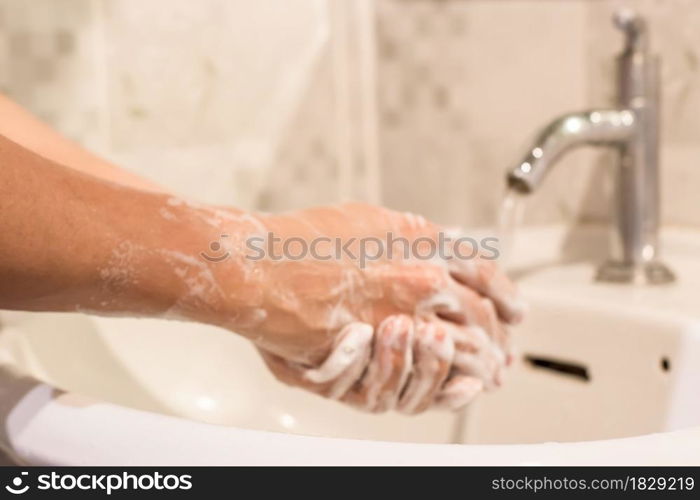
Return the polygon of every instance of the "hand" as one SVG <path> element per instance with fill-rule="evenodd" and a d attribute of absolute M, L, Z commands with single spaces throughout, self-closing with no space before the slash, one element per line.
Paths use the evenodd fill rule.
<path fill-rule="evenodd" d="M 497 386 L 508 347 L 506 323 L 516 321 L 523 312 L 511 283 L 486 258 L 459 259 L 461 249 L 472 250 L 466 242 L 452 248 L 450 254 L 421 258 L 439 238 L 442 229 L 416 216 L 360 204 L 320 208 L 279 216 L 253 215 L 230 209 L 194 205 L 170 196 L 132 189 L 76 172 L 0 138 L 3 186 L 0 228 L 6 234 L 18 236 L 4 239 L 0 251 L 0 304 L 3 308 L 42 311 L 88 311 L 102 314 L 172 317 L 216 324 L 245 335 L 260 348 L 279 378 L 374 411 L 396 408 L 415 413 L 433 404 L 456 403 L 481 387 Z M 351 253 L 333 258 L 251 258 L 249 243 L 255 238 L 272 241 L 271 234 L 287 242 L 294 238 L 303 244 L 338 239 Z M 366 238 L 385 244 L 383 252 L 369 252 Z M 223 260 L 206 255 L 207 243 L 212 251 L 223 249 Z M 412 250 L 402 256 L 404 243 Z"/>
<path fill-rule="evenodd" d="M 442 228 L 417 217 L 359 203 L 334 207 L 322 207 L 284 215 L 233 216 L 223 219 L 222 232 L 246 236 L 227 240 L 227 249 L 234 257 L 232 266 L 213 266 L 217 285 L 228 299 L 213 321 L 245 335 L 255 342 L 272 370 L 280 380 L 375 412 L 394 408 L 414 414 L 434 404 L 460 406 L 483 388 L 497 387 L 508 352 L 508 332 L 505 324 L 518 321 L 524 311 L 511 282 L 488 260 L 481 258 L 462 259 L 453 255 L 427 260 L 405 254 L 397 247 L 390 259 L 386 251 L 360 266 L 364 241 L 369 237 L 385 243 L 390 233 L 395 241 L 401 238 L 412 244 L 437 242 Z M 273 260 L 270 255 L 257 260 L 250 259 L 250 237 L 260 238 L 269 252 L 270 234 L 278 239 L 278 255 L 285 241 L 310 242 L 323 240 L 325 245 L 315 249 L 326 256 L 336 239 L 344 243 L 353 257 L 344 254 L 325 260 L 310 258 Z M 464 256 L 474 250 L 466 243 L 461 243 Z"/>
<path fill-rule="evenodd" d="M 406 316 L 390 316 L 381 323 L 374 335 L 369 325 L 358 323 L 349 325 L 338 335 L 338 343 L 326 361 L 319 368 L 311 369 L 263 351 L 261 353 L 268 366 L 278 379 L 287 384 L 300 387 L 328 398 L 336 399 L 369 412 L 382 412 L 394 409 L 410 414 L 419 413 L 431 407 L 442 407 L 455 410 L 469 403 L 484 387 L 483 379 L 454 372 L 450 363 L 454 361 L 455 343 L 445 329 L 434 323 L 413 320 Z M 473 361 L 464 366 L 465 372 L 489 376 L 489 369 L 480 365 L 479 356 L 475 354 Z M 497 373 L 498 367 L 491 367 L 493 373 Z"/>

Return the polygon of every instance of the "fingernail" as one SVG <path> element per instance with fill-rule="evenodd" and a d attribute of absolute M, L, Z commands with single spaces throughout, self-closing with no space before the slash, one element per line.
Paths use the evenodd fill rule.
<path fill-rule="evenodd" d="M 448 407 L 453 410 L 459 409 L 465 406 L 475 399 L 477 395 L 483 391 L 483 382 L 478 379 L 469 379 L 461 383 L 453 389 L 446 391 L 445 398 L 445 402 Z"/>
<path fill-rule="evenodd" d="M 516 298 L 511 301 L 508 304 L 510 311 L 510 317 L 508 323 L 515 325 L 520 323 L 528 312 L 530 308 L 528 303 L 524 299 L 520 298 Z"/>

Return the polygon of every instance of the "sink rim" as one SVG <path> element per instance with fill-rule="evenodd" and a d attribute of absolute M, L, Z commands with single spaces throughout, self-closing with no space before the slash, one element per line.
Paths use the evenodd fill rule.
<path fill-rule="evenodd" d="M 303 465 L 693 465 L 700 464 L 700 426 L 677 431 L 610 440 L 562 443 L 483 445 L 423 444 L 317 437 L 244 429 L 207 424 L 114 405 L 57 390 L 47 384 L 38 383 L 15 406 L 6 421 L 9 440 L 3 447 L 21 463 L 35 465 Z"/>

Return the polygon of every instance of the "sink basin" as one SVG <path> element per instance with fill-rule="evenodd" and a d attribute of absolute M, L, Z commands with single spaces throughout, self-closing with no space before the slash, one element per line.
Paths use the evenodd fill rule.
<path fill-rule="evenodd" d="M 470 463 L 521 463 L 546 458 L 554 463 L 583 462 L 593 448 L 600 464 L 600 441 L 609 449 L 604 456 L 629 464 L 641 460 L 637 446 L 650 446 L 657 451 L 654 460 L 664 460 L 657 439 L 674 439 L 667 451 L 674 461 L 700 463 L 700 421 L 700 313 L 696 298 L 700 289 L 700 235 L 675 229 L 664 233 L 665 259 L 681 277 L 676 283 L 657 288 L 593 283 L 596 252 L 605 253 L 605 234 L 598 228 L 585 228 L 573 234 L 556 227 L 531 228 L 519 234 L 509 267 L 531 305 L 531 314 L 513 333 L 518 356 L 502 390 L 485 395 L 462 413 L 429 412 L 417 417 L 366 414 L 277 383 L 264 367 L 253 348 L 242 338 L 212 327 L 164 320 L 100 318 L 73 314 L 3 313 L 0 349 L 3 364 L 50 385 L 26 390 L 36 401 L 23 410 L 7 409 L 9 448 L 24 446 L 24 456 L 42 456 L 36 462 L 76 463 L 55 450 L 46 453 L 46 440 L 66 445 L 68 431 L 56 422 L 87 418 L 97 431 L 120 410 L 130 422 L 160 422 L 155 428 L 149 423 L 148 439 L 160 439 L 156 434 L 169 425 L 198 430 L 193 437 L 218 432 L 241 439 L 240 429 L 249 429 L 266 442 L 285 443 L 288 438 L 268 431 L 324 437 L 318 443 L 326 451 L 344 448 L 328 437 L 372 440 L 376 461 L 386 451 L 389 463 Z M 410 455 L 397 443 L 377 451 L 378 441 L 392 442 L 533 445 L 504 447 L 462 446 L 456 459 L 455 448 L 410 448 Z M 200 463 L 232 463 L 231 454 L 220 460 L 207 452 L 191 451 L 190 461 Z M 90 443 L 94 463 L 124 463 L 127 455 L 97 456 L 95 441 Z M 73 416 L 48 419 L 47 404 L 56 414 L 70 411 Z M 540 444 L 576 442 L 572 449 Z M 29 426 L 20 422 L 46 411 Z M 684 429 L 690 434 L 679 437 L 671 431 Z M 199 451 L 200 441 L 194 440 L 189 449 Z M 123 432 L 138 434 L 132 423 Z M 676 446 L 689 446 L 687 454 Z M 308 450 L 317 445 L 304 441 Z M 630 441 L 619 438 L 645 436 Z"/>
<path fill-rule="evenodd" d="M 593 282 L 594 269 L 607 252 L 607 233 L 599 227 L 585 227 L 571 233 L 552 227 L 530 229 L 519 234 L 509 271 L 518 281 L 531 306 L 530 314 L 516 332 L 519 354 L 502 390 L 485 396 L 474 405 L 464 439 L 472 443 L 533 443 L 547 441 L 578 441 L 617 438 L 678 429 L 700 424 L 700 400 L 697 396 L 700 385 L 700 311 L 697 306 L 700 287 L 700 238 L 695 233 L 671 230 L 664 233 L 665 257 L 678 272 L 676 283 L 659 286 L 636 286 Z"/>
<path fill-rule="evenodd" d="M 700 424 L 700 401 L 697 396 L 700 385 L 700 324 L 697 320 L 659 313 L 653 310 L 626 310 L 619 302 L 576 301 L 569 295 L 538 294 L 530 293 L 532 312 L 518 333 L 519 356 L 502 390 L 486 395 L 473 406 L 467 442 L 478 443 L 534 443 L 548 441 L 578 441 L 617 438 L 678 429 Z"/>
<path fill-rule="evenodd" d="M 277 382 L 266 368 L 256 351 L 248 341 L 224 330 L 203 325 L 163 320 L 102 318 L 68 314 L 35 314 L 7 330 L 0 338 L 3 346 L 26 371 L 58 388 L 129 407 L 215 424 L 265 430 L 337 437 L 423 442 L 451 442 L 455 416 L 438 411 L 415 418 L 397 415 L 369 415 Z"/>

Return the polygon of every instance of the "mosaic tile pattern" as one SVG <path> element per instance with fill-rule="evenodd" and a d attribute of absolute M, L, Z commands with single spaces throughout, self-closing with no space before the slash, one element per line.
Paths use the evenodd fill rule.
<path fill-rule="evenodd" d="M 610 105 L 614 95 L 613 58 L 620 48 L 620 37 L 609 21 L 615 8 L 629 6 L 648 16 L 655 49 L 664 56 L 663 93 L 664 104 L 662 161 L 664 222 L 678 224 L 700 224 L 694 190 L 700 183 L 700 172 L 696 167 L 700 144 L 697 110 L 700 106 L 700 5 L 694 0 L 585 1 L 487 0 L 379 0 L 379 41 L 384 195 L 387 203 L 398 208 L 421 211 L 440 221 L 470 225 L 494 224 L 502 192 L 504 170 L 518 159 L 520 152 L 537 129 L 561 112 Z M 566 156 L 539 192 L 529 200 L 526 222 L 607 220 L 613 156 L 598 150 L 583 150 Z"/>
<path fill-rule="evenodd" d="M 536 1 L 494 2 L 486 1 L 380 0 L 379 5 L 380 102 L 382 108 L 383 190 L 385 201 L 396 208 L 418 211 L 447 224 L 490 225 L 495 223 L 503 190 L 505 169 L 516 162 L 529 137 L 555 115 L 585 106 L 586 87 L 581 62 L 585 53 L 582 36 L 585 22 L 585 4 L 578 2 L 542 2 Z M 584 184 L 595 168 L 581 168 L 590 154 L 580 153 L 568 157 L 547 183 L 547 191 L 567 190 L 567 196 L 546 203 L 542 197 L 534 198 L 531 213 L 540 213 L 534 220 L 576 216 L 585 193 L 571 190 L 572 182 Z"/>
<path fill-rule="evenodd" d="M 333 101 L 327 50 L 311 58 L 310 79 L 288 105 L 292 115 L 275 130 L 276 109 L 265 109 L 265 96 L 275 99 L 278 81 L 262 63 L 294 66 L 286 59 L 269 55 L 277 47 L 291 48 L 304 45 L 316 13 L 313 0 L 282 5 L 273 0 L 258 2 L 253 9 L 242 0 L 151 0 L 147 2 L 121 0 L 0 0 L 0 89 L 65 134 L 121 164 L 183 194 L 212 203 L 230 203 L 249 208 L 289 209 L 336 200 L 338 179 L 332 115 Z"/>
<path fill-rule="evenodd" d="M 502 194 L 503 171 L 515 162 L 532 134 L 556 115 L 567 111 L 609 104 L 612 98 L 612 58 L 621 43 L 609 20 L 612 10 L 625 4 L 649 16 L 654 48 L 663 55 L 663 139 L 664 221 L 676 224 L 700 224 L 694 190 L 699 183 L 700 126 L 696 126 L 700 98 L 700 6 L 695 0 L 507 0 L 376 0 L 377 87 L 382 201 L 397 209 L 417 211 L 446 224 L 490 225 L 495 222 Z M 236 82 L 250 75 L 237 72 L 233 23 L 244 3 L 238 0 L 149 0 L 0 0 L 0 89 L 69 136 L 131 168 L 184 193 L 204 200 L 280 210 L 336 201 L 342 193 L 332 55 L 325 49 L 314 61 L 289 123 L 271 146 L 239 140 L 242 123 L 236 123 Z M 529 204 L 527 222 L 603 220 L 608 216 L 611 156 L 601 151 L 583 150 L 568 155 Z M 261 43 L 239 46 L 246 53 Z M 269 8 L 278 13 L 280 4 L 272 2 Z M 352 192 L 362 198 L 362 185 Z"/>
<path fill-rule="evenodd" d="M 1 0 L 0 6 L 0 90 L 30 109 L 41 118 L 70 136 L 98 150 L 104 143 L 104 137 L 100 129 L 101 103 L 101 89 L 96 84 L 97 64 L 95 47 L 95 12 L 92 0 L 34 0 L 30 2 L 19 0 Z"/>
<path fill-rule="evenodd" d="M 335 133 L 332 113 L 334 98 L 330 55 L 326 52 L 315 69 L 311 84 L 303 98 L 297 115 L 293 121 L 299 128 L 290 129 L 283 139 L 272 166 L 267 176 L 257 204 L 260 209 L 267 211 L 285 210 L 319 204 L 338 202 L 339 190 L 339 167 L 335 147 Z"/>
<path fill-rule="evenodd" d="M 333 109 L 328 100 L 329 81 L 318 70 L 327 54 L 310 55 L 308 82 L 292 95 L 293 103 L 282 102 L 280 106 L 290 106 L 292 115 L 289 119 L 278 116 L 289 111 L 273 109 L 269 105 L 284 91 L 299 51 L 306 51 L 316 27 L 312 1 L 298 2 L 295 7 L 268 0 L 251 5 L 242 0 L 208 0 L 194 4 L 189 0 L 152 0 L 148 2 L 130 2 L 122 0 L 104 0 L 109 96 L 112 121 L 111 137 L 113 150 L 131 152 L 132 157 L 142 150 L 187 150 L 182 162 L 168 154 L 175 168 L 187 174 L 176 187 L 190 195 L 221 203 L 234 203 L 249 208 L 260 205 L 270 209 L 286 209 L 324 202 L 337 189 L 325 182 L 333 178 L 334 158 L 333 142 L 320 131 L 328 128 L 328 117 L 319 125 L 317 108 Z M 197 186 L 196 175 L 206 172 L 201 182 L 207 184 L 193 193 L 187 186 Z M 157 176 L 172 182 L 173 170 L 158 169 Z M 306 177 L 314 179 L 317 191 L 311 190 Z M 199 167 L 195 159 L 198 153 L 201 157 Z"/>

